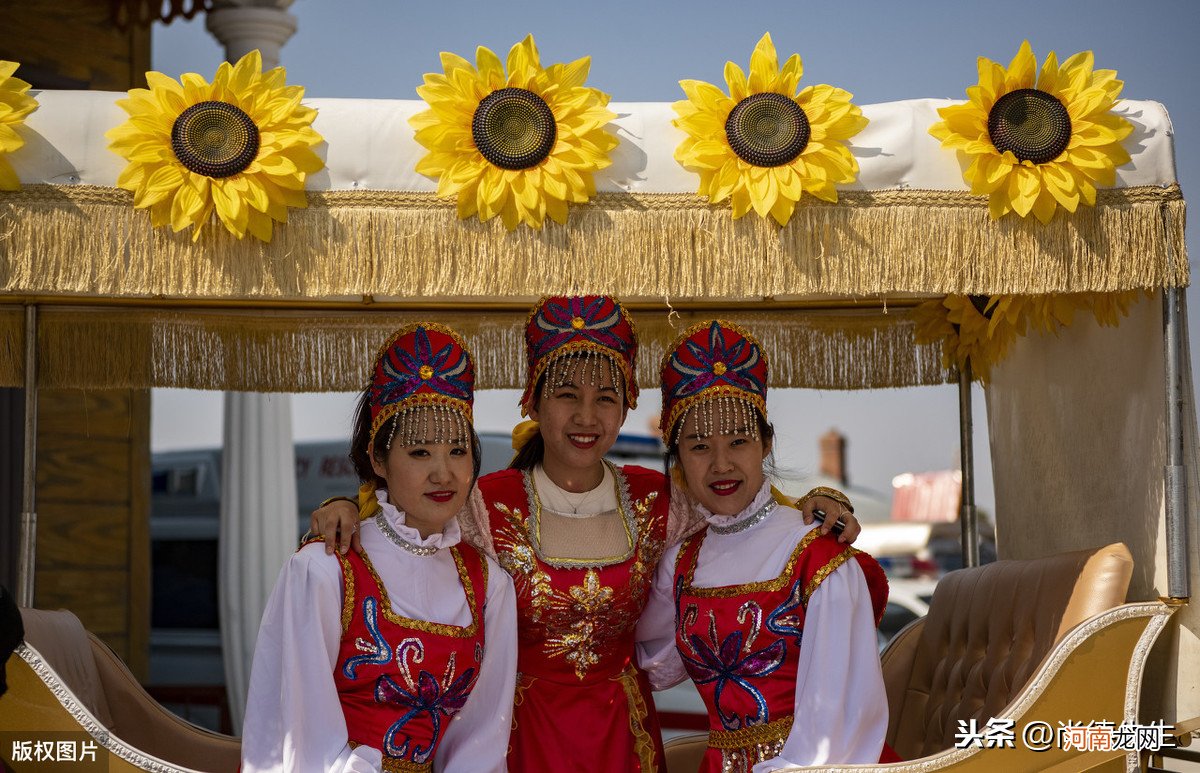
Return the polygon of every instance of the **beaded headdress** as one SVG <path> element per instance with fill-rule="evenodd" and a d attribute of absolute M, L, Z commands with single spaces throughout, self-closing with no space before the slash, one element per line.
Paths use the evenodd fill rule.
<path fill-rule="evenodd" d="M 664 443 L 678 442 L 679 432 L 689 412 L 696 410 L 701 435 L 729 434 L 743 428 L 757 439 L 758 433 L 755 411 L 765 419 L 768 369 L 767 358 L 756 338 L 742 328 L 726 321 L 712 320 L 689 328 L 664 356 L 661 368 L 662 390 L 662 410 L 660 426 Z"/>
<path fill-rule="evenodd" d="M 582 360 L 576 371 L 591 383 L 596 384 L 604 374 L 611 375 L 614 384 L 618 383 L 618 376 L 623 380 L 626 406 L 635 409 L 638 392 L 634 371 L 637 347 L 636 332 L 628 313 L 618 301 L 608 296 L 585 295 L 581 296 L 555 296 L 543 298 L 532 311 L 527 322 L 525 334 L 528 371 L 525 389 L 520 402 L 523 415 L 527 415 L 538 397 L 534 394 L 538 380 L 545 374 L 544 395 L 565 383 L 577 361 Z"/>
<path fill-rule="evenodd" d="M 449 328 L 433 323 L 416 323 L 399 329 L 381 350 L 372 370 L 369 400 L 371 415 L 371 445 L 375 443 L 376 435 L 392 416 L 398 417 L 391 427 L 385 447 L 389 449 L 398 433 L 404 446 L 423 441 L 444 442 L 468 436 L 472 420 L 474 369 L 471 357 L 459 335 Z"/>

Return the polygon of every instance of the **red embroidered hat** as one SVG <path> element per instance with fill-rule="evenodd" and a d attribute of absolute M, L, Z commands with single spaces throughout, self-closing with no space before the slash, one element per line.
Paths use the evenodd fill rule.
<path fill-rule="evenodd" d="M 372 420 L 371 433 L 372 444 L 380 427 L 397 412 L 405 412 L 418 408 L 431 407 L 441 413 L 451 413 L 471 424 L 475 375 L 471 357 L 459 335 L 448 327 L 432 323 L 415 323 L 397 331 L 379 353 L 372 372 L 369 400 Z"/>
<path fill-rule="evenodd" d="M 635 409 L 638 392 L 634 371 L 637 347 L 636 331 L 628 313 L 617 300 L 609 296 L 585 295 L 581 296 L 555 296 L 543 298 L 532 311 L 527 322 L 525 335 L 528 366 L 527 382 L 520 403 L 523 416 L 527 414 L 536 401 L 535 386 L 551 364 L 568 355 L 603 357 L 612 363 L 623 378 L 626 405 Z"/>
<path fill-rule="evenodd" d="M 712 319 L 689 328 L 664 356 L 661 367 L 662 393 L 662 409 L 660 427 L 664 443 L 670 444 L 673 434 L 691 407 L 700 403 L 721 398 L 729 404 L 730 415 L 746 413 L 744 407 L 755 409 L 765 418 L 768 369 L 767 357 L 757 340 L 748 332 L 733 323 Z M 749 428 L 757 437 L 757 422 Z"/>

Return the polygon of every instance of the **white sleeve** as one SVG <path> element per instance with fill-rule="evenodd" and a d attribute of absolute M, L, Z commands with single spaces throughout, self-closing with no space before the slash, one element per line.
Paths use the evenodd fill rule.
<path fill-rule="evenodd" d="M 251 773 L 259 771 L 379 771 L 383 757 L 378 750 L 363 745 L 352 751 L 347 744 L 347 728 L 333 678 L 341 637 L 342 577 L 337 558 L 325 555 L 323 543 L 313 543 L 294 554 L 284 566 L 266 606 L 255 647 L 242 739 L 242 770 Z"/>
<path fill-rule="evenodd" d="M 676 646 L 675 631 L 675 605 L 673 587 L 675 559 L 680 549 L 680 545 L 674 545 L 665 551 L 656 570 L 648 600 L 639 620 L 635 635 L 639 665 L 645 671 L 654 690 L 663 690 L 683 681 L 688 677 Z"/>
<path fill-rule="evenodd" d="M 481 772 L 504 773 L 512 721 L 517 659 L 516 602 L 511 578 L 494 560 L 488 559 L 488 591 L 484 620 L 484 657 L 478 679 L 464 707 L 449 723 L 434 759 L 434 770 L 440 773 L 472 773 Z"/>
<path fill-rule="evenodd" d="M 878 764 L 888 724 L 887 702 L 881 670 L 870 596 L 863 573 L 855 560 L 851 558 L 828 576 L 814 592 L 806 608 L 801 651 L 799 657 L 793 725 L 781 755 L 754 766 L 753 773 L 767 773 L 781 767 L 839 763 Z"/>

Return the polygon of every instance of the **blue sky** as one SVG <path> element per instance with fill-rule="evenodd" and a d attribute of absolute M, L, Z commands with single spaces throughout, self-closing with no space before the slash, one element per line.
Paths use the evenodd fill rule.
<path fill-rule="evenodd" d="M 1178 176 L 1186 194 L 1200 175 L 1200 95 L 1195 72 L 1195 36 L 1200 30 L 1200 3 L 1193 0 L 1012 0 L 1002 3 L 961 0 L 841 0 L 837 2 L 609 2 L 414 3 L 377 0 L 299 0 L 290 8 L 300 27 L 281 52 L 290 83 L 302 84 L 312 97 L 413 98 L 423 73 L 438 69 L 438 53 L 445 49 L 471 58 L 478 44 L 502 54 L 527 33 L 534 33 L 544 63 L 592 56 L 589 84 L 609 92 L 615 101 L 673 101 L 682 97 L 677 81 L 689 77 L 721 84 L 723 64 L 730 58 L 746 67 L 753 45 L 768 30 L 782 57 L 797 51 L 805 63 L 804 83 L 831 83 L 852 91 L 858 104 L 926 97 L 964 98 L 964 88 L 974 82 L 977 55 L 1007 63 L 1025 38 L 1040 58 L 1052 49 L 1062 58 L 1082 50 L 1093 49 L 1098 67 L 1116 69 L 1126 85 L 1122 96 L 1164 102 L 1175 125 Z M 838 393 L 791 390 L 777 392 L 770 405 L 780 434 L 779 459 L 784 466 L 811 471 L 816 465 L 816 436 L 834 426 L 849 437 L 849 468 L 852 482 L 886 492 L 895 473 L 951 468 L 957 457 L 957 394 L 953 386 L 863 393 Z M 156 450 L 219 444 L 219 396 L 157 390 L 152 438 Z M 224 54 L 201 20 L 155 26 L 153 67 L 172 76 L 191 70 L 210 76 Z M 350 397 L 306 395 L 295 402 L 297 439 L 343 438 L 349 427 Z M 482 429 L 507 429 L 515 418 L 515 393 L 482 395 L 477 411 Z M 982 394 L 976 389 L 976 458 L 986 469 L 987 443 Z M 992 506 L 991 477 L 984 468 L 976 494 L 981 505 Z M 627 428 L 641 431 L 657 406 L 646 406 L 628 420 Z M 1200 337 L 1200 301 L 1191 290 L 1193 340 Z M 1188 238 L 1191 254 L 1198 254 L 1194 228 Z"/>

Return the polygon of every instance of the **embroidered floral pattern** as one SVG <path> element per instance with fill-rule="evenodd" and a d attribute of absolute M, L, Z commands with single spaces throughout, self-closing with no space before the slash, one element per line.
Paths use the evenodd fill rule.
<path fill-rule="evenodd" d="M 363 620 L 372 640 L 368 641 L 362 637 L 357 637 L 355 641 L 356 649 L 364 654 L 351 657 L 344 662 L 342 669 L 345 676 L 350 679 L 355 679 L 357 669 L 361 666 L 370 664 L 379 665 L 386 665 L 391 660 L 392 650 L 388 643 L 379 630 L 378 621 L 378 600 L 372 596 L 368 596 L 363 601 Z"/>
<path fill-rule="evenodd" d="M 592 669 L 605 663 L 608 655 L 619 650 L 633 632 L 663 546 L 661 520 L 666 518 L 666 512 L 656 513 L 657 491 L 635 500 L 630 498 L 624 475 L 615 469 L 623 509 L 629 514 L 635 543 L 630 555 L 616 563 L 593 566 L 558 567 L 539 555 L 533 544 L 534 523 L 521 509 L 496 501 L 491 506 L 505 517 L 492 532 L 499 564 L 514 578 L 524 639 L 540 642 L 546 656 L 564 661 L 581 681 L 587 678 Z"/>
<path fill-rule="evenodd" d="M 476 680 L 476 670 L 470 667 L 456 677 L 456 658 L 452 653 L 441 681 L 427 671 L 421 670 L 414 680 L 410 671 L 408 660 L 410 653 L 414 664 L 424 660 L 424 649 L 419 639 L 405 639 L 397 649 L 396 657 L 405 683 L 403 687 L 388 675 L 381 676 L 376 684 L 375 695 L 376 703 L 393 705 L 404 712 L 399 719 L 390 726 L 384 738 L 384 752 L 389 756 L 410 759 L 418 763 L 428 762 L 438 744 L 442 730 L 442 718 L 451 718 L 464 707 Z M 410 735 L 405 734 L 403 740 L 398 743 L 398 738 L 408 722 L 421 715 L 428 715 L 432 725 L 432 740 L 424 747 L 414 743 Z"/>
<path fill-rule="evenodd" d="M 715 615 L 710 611 L 707 638 L 694 633 L 685 636 L 688 652 L 680 652 L 685 668 L 697 686 L 714 683 L 714 705 L 723 727 L 727 730 L 737 730 L 750 725 L 764 724 L 770 720 L 766 700 L 753 682 L 774 672 L 782 665 L 786 656 L 786 642 L 782 639 L 775 639 L 767 646 L 757 650 L 751 649 L 762 622 L 761 613 L 754 615 L 748 631 L 734 630 L 718 643 Z M 743 692 L 752 699 L 757 709 L 755 714 L 744 716 L 736 712 L 726 713 L 722 705 L 723 692 L 730 686 Z M 744 615 L 739 613 L 739 623 L 744 623 Z"/>
<path fill-rule="evenodd" d="M 381 359 L 380 365 L 387 380 L 376 384 L 373 390 L 372 401 L 380 405 L 387 405 L 396 403 L 415 393 L 423 386 L 439 394 L 461 400 L 470 400 L 472 392 L 472 381 L 463 376 L 469 376 L 470 360 L 463 348 L 450 341 L 435 352 L 426 328 L 418 326 L 414 332 L 414 351 L 409 351 L 399 347 L 390 347 Z"/>

